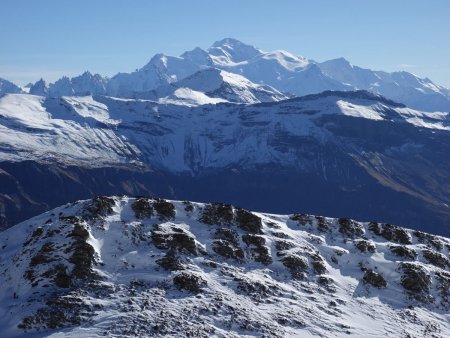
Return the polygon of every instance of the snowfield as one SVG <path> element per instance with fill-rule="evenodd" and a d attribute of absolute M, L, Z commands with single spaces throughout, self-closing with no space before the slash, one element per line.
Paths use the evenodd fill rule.
<path fill-rule="evenodd" d="M 450 333 L 449 296 L 450 274 L 450 239 L 379 223 L 362 223 L 347 219 L 336 219 L 301 214 L 279 215 L 249 212 L 229 205 L 171 201 L 149 198 L 99 197 L 92 200 L 71 203 L 38 216 L 0 233 L 0 336 L 5 337 L 99 337 L 103 336 L 122 337 L 150 336 L 155 337 L 256 337 L 447 337 Z"/>

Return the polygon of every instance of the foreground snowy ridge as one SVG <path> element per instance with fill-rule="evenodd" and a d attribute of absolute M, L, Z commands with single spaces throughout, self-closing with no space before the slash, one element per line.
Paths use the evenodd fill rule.
<path fill-rule="evenodd" d="M 450 335 L 449 295 L 450 277 L 450 239 L 379 223 L 362 223 L 347 219 L 336 219 L 301 214 L 277 215 L 250 212 L 230 205 L 171 201 L 153 198 L 99 197 L 92 200 L 75 202 L 55 209 L 0 233 L 0 336 L 11 337 L 32 334 L 36 336 L 113 337 L 159 336 L 180 337 L 226 337 L 249 336 L 282 337 L 296 336 L 341 337 L 445 337 Z"/>

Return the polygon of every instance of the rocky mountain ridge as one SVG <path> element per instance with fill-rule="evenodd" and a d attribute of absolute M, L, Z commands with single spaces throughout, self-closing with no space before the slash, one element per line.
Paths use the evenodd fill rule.
<path fill-rule="evenodd" d="M 337 219 L 303 214 L 279 215 L 251 212 L 230 205 L 172 201 L 155 198 L 97 197 L 93 199 L 68 204 L 36 217 L 0 233 L 1 256 L 0 325 L 2 337 L 16 337 L 25 335 L 59 337 L 135 336 L 220 337 L 254 336 L 279 337 L 301 336 L 310 337 L 376 336 L 399 337 L 444 337 L 449 335 L 450 239 L 381 223 L 362 223 L 349 219 Z"/>

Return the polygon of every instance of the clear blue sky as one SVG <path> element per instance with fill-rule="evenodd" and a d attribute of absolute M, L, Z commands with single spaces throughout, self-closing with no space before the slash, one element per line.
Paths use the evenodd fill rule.
<path fill-rule="evenodd" d="M 283 49 L 319 61 L 344 56 L 353 64 L 380 70 L 406 70 L 423 77 L 427 76 L 439 84 L 450 87 L 450 0 L 373 0 L 311 0 L 307 1 L 297 0 L 146 0 L 75 0 L 0 0 L 0 76 L 21 84 L 43 78 L 52 82 L 63 74 L 74 76 L 86 70 L 110 76 L 120 71 L 127 72 L 142 67 L 157 51 L 176 56 L 196 46 L 207 48 L 215 41 L 227 37 L 233 37 L 266 50 Z"/>

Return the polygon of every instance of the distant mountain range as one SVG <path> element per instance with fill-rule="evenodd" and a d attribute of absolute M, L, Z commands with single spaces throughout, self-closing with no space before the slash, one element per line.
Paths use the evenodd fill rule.
<path fill-rule="evenodd" d="M 120 73 L 110 79 L 88 73 L 70 79 L 65 77 L 48 86 L 43 79 L 22 89 L 7 81 L 0 81 L 0 116 L 0 227 L 4 228 L 69 201 L 101 194 L 157 195 L 168 198 L 228 202 L 254 210 L 289 214 L 300 209 L 307 213 L 388 222 L 450 236 L 450 121 L 448 105 L 448 90 L 407 73 L 383 73 L 358 68 L 341 59 L 319 63 L 282 51 L 266 52 L 232 39 L 223 39 L 206 50 L 196 48 L 177 57 L 158 54 L 145 66 L 133 73 Z"/>
<path fill-rule="evenodd" d="M 126 98 L 146 97 L 147 92 L 152 92 L 148 97 L 154 99 L 166 99 L 166 93 L 170 100 L 175 97 L 186 101 L 215 102 L 217 101 L 205 101 L 205 97 L 197 93 L 195 88 L 199 89 L 197 81 L 186 81 L 187 78 L 200 79 L 218 74 L 219 70 L 242 76 L 236 81 L 245 86 L 255 88 L 259 85 L 265 86 L 263 90 L 271 92 L 255 98 L 247 93 L 237 100 L 234 94 L 226 96 L 233 102 L 253 103 L 257 101 L 266 102 L 286 96 L 300 96 L 317 93 L 327 90 L 349 91 L 356 90 L 366 90 L 405 104 L 412 108 L 427 111 L 450 111 L 450 90 L 435 84 L 427 78 L 422 79 L 406 72 L 398 72 L 390 73 L 365 69 L 351 65 L 344 57 L 319 63 L 284 51 L 264 52 L 257 48 L 234 39 L 227 38 L 216 42 L 207 51 L 198 47 L 177 57 L 157 54 L 143 67 L 131 73 L 119 73 L 111 78 L 107 78 L 87 72 L 72 78 L 64 77 L 48 86 L 41 80 L 29 88 L 29 93 L 53 97 L 68 96 L 103 95 Z M 22 89 L 4 80 L 0 80 L 0 94 L 21 92 Z M 173 85 L 177 88 L 184 88 L 174 95 L 167 91 L 167 85 Z M 221 93 L 209 90 L 213 98 L 220 97 Z"/>

